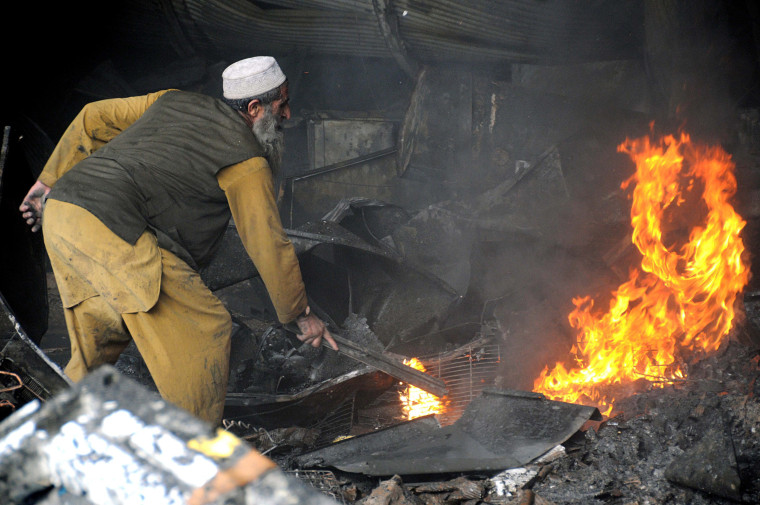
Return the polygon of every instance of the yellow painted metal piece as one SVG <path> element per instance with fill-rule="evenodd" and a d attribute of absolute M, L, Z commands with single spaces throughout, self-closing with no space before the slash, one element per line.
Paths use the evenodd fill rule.
<path fill-rule="evenodd" d="M 188 448 L 192 449 L 215 459 L 220 459 L 230 457 L 238 446 L 242 443 L 240 439 L 231 433 L 222 429 L 217 429 L 216 437 L 212 438 L 201 437 L 191 440 L 187 443 Z"/>

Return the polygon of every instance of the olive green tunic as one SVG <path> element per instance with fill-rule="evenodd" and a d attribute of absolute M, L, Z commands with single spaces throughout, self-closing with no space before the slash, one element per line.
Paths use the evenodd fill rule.
<path fill-rule="evenodd" d="M 217 243 L 212 235 L 199 246 L 186 244 L 199 222 L 191 212 L 201 213 L 211 207 L 218 233 L 220 223 L 225 226 L 230 216 L 219 209 L 229 209 L 244 245 L 265 284 L 280 321 L 289 323 L 306 308 L 307 301 L 298 263 L 293 247 L 282 228 L 276 204 L 271 173 L 266 159 L 258 156 L 224 167 L 214 175 L 218 185 L 198 196 L 179 194 L 180 200 L 163 212 L 172 213 L 170 222 L 151 221 L 140 213 L 140 209 L 126 209 L 116 205 L 126 198 L 116 193 L 111 180 L 103 187 L 91 188 L 91 194 L 106 195 L 106 204 L 116 211 L 115 215 L 138 214 L 127 218 L 133 223 L 121 227 L 102 217 L 94 204 L 86 201 L 79 204 L 101 219 L 109 228 L 132 245 L 147 225 L 158 238 L 159 246 L 174 253 L 195 268 L 209 260 Z M 74 166 L 101 148 L 140 118 L 157 99 L 169 90 L 138 97 L 106 100 L 87 105 L 74 120 L 64 134 L 39 177 L 40 181 L 52 187 L 51 198 L 78 204 L 77 199 L 66 194 L 60 195 L 55 183 Z M 121 312 L 145 310 L 155 303 L 156 289 L 153 285 L 158 281 L 158 254 L 152 253 L 153 257 L 140 260 L 144 266 L 140 271 L 130 270 L 129 275 L 117 275 L 120 282 L 133 293 L 133 300 L 116 300 Z M 72 306 L 93 293 L 85 286 L 72 286 L 70 291 L 60 293 L 66 306 Z M 107 244 L 98 244 L 104 256 L 108 256 Z M 82 186 L 78 176 L 70 186 Z M 207 195 L 218 192 L 213 203 Z M 184 235 L 185 241 L 177 240 L 180 234 Z M 240 117 L 242 128 L 248 128 Z M 165 160 L 180 163 L 186 160 Z M 127 200 L 125 206 L 135 206 Z M 113 198 L 107 199 L 110 190 Z"/>

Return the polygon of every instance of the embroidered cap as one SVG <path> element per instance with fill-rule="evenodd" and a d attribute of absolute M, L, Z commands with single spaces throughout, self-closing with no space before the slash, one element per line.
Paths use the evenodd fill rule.
<path fill-rule="evenodd" d="M 223 88 L 223 96 L 228 99 L 238 99 L 251 97 L 263 94 L 276 88 L 286 81 L 286 77 L 273 57 L 267 56 L 259 56 L 241 60 L 230 65 L 222 72 Z"/>

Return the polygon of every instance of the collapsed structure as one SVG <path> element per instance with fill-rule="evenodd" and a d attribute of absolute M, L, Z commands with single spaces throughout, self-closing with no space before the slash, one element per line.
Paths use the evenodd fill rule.
<path fill-rule="evenodd" d="M 564 2 L 477 2 L 463 6 L 442 2 L 337 2 L 281 0 L 269 2 L 137 2 L 114 33 L 141 33 L 133 54 L 169 47 L 171 64 L 155 72 L 136 72 L 114 53 L 87 68 L 60 105 L 175 86 L 213 92 L 215 68 L 251 46 L 279 57 L 291 70 L 294 102 L 304 104 L 289 126 L 286 170 L 280 182 L 282 219 L 298 253 L 312 304 L 355 353 L 303 347 L 274 319 L 266 294 L 232 226 L 220 254 L 201 276 L 232 313 L 235 326 L 224 427 L 298 477 L 340 502 L 504 503 L 545 499 L 557 503 L 649 500 L 700 503 L 758 499 L 760 462 L 757 369 L 757 286 L 752 276 L 758 229 L 757 191 L 758 115 L 751 84 L 754 71 L 724 38 L 703 35 L 715 16 L 740 17 L 706 1 L 697 9 L 684 3 L 600 2 L 597 16 Z M 533 392 L 543 368 L 549 396 L 556 362 L 583 375 L 589 362 L 610 349 L 621 350 L 640 328 L 623 331 L 621 341 L 590 346 L 591 338 L 568 320 L 575 296 L 593 299 L 601 315 L 641 261 L 642 242 L 633 244 L 628 186 L 636 166 L 618 147 L 627 140 L 677 129 L 683 121 L 693 137 L 731 153 L 738 184 L 730 203 L 745 225 L 731 233 L 745 244 L 732 265 L 744 264 L 744 284 L 725 305 L 738 312 L 715 345 L 663 357 L 650 340 L 636 348 L 644 354 L 633 367 L 606 377 L 616 393 L 614 404 L 586 394 L 563 403 Z M 6 452 L 17 448 L 22 420 L 36 419 L 52 438 L 60 428 L 57 407 L 78 398 L 80 411 L 87 414 L 87 392 L 74 388 L 56 368 L 68 352 L 40 240 L 19 227 L 7 228 L 8 240 L 3 281 L 2 404 L 6 416 L 21 408 L 2 428 Z M 55 130 L 28 107 L 4 129 L 2 220 L 16 212 L 14 199 L 37 169 Z M 663 228 L 663 246 L 676 253 L 707 222 L 699 194 L 674 198 Z M 134 347 L 116 365 L 117 372 L 152 390 L 151 378 Z M 415 419 L 408 402 L 412 386 L 439 394 L 431 414 Z M 49 480 L 46 489 L 26 489 L 15 476 L 7 496 L 52 500 L 62 481 Z M 656 343 L 704 339 L 691 319 L 683 330 L 654 332 Z M 683 176 L 680 186 L 701 189 L 700 177 Z M 684 306 L 674 293 L 661 300 L 667 308 Z M 402 362 L 415 357 L 426 372 L 414 372 Z M 154 418 L 156 430 L 172 429 Z M 647 358 L 654 368 L 636 367 Z M 688 300 L 700 305 L 708 295 Z"/>

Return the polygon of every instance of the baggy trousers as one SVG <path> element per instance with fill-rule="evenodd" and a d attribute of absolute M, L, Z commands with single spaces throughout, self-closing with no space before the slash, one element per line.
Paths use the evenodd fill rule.
<path fill-rule="evenodd" d="M 116 235 L 86 209 L 64 202 L 48 200 L 43 219 L 44 240 L 64 307 L 64 313 L 71 344 L 71 358 L 64 371 L 74 381 L 80 380 L 90 371 L 103 364 L 113 364 L 132 339 L 143 357 L 162 398 L 215 425 L 221 421 L 228 379 L 231 319 L 224 305 L 205 285 L 197 272 L 171 252 L 158 247 L 155 236 L 146 230 L 133 246 Z"/>

